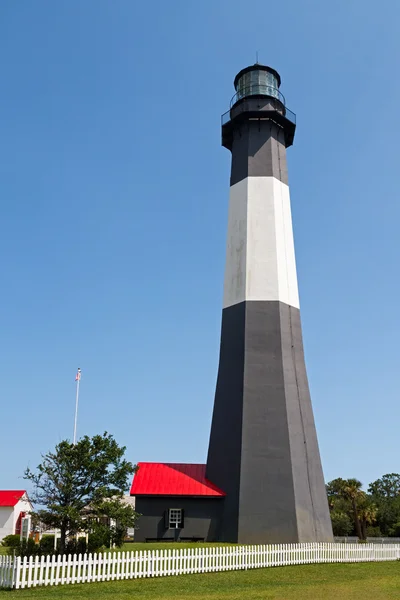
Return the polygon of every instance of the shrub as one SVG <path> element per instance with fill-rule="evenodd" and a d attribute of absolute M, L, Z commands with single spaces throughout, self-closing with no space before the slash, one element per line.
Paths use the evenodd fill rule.
<path fill-rule="evenodd" d="M 366 529 L 367 538 L 368 537 L 382 537 L 382 534 L 380 529 L 379 526 L 374 526 L 376 527 L 370 526 Z"/>
<path fill-rule="evenodd" d="M 111 532 L 110 528 L 105 525 L 101 523 L 96 522 L 92 524 L 92 529 L 89 534 L 88 543 L 88 552 L 97 552 L 105 549 L 110 547 L 111 541 Z"/>
<path fill-rule="evenodd" d="M 54 550 L 54 536 L 48 535 L 43 537 L 38 545 L 33 539 L 23 540 L 16 548 L 8 548 L 8 554 L 14 554 L 21 557 L 57 555 L 59 555 L 59 549 Z M 65 554 L 83 554 L 87 552 L 87 546 L 85 538 L 82 537 L 77 540 L 73 538 L 67 541 Z"/>
<path fill-rule="evenodd" d="M 54 535 L 43 535 L 39 543 L 40 550 L 40 554 L 44 555 L 53 554 L 54 552 Z"/>
<path fill-rule="evenodd" d="M 76 554 L 77 552 L 77 542 L 75 538 L 69 538 L 71 539 L 67 539 L 65 547 L 65 554 L 69 555 L 70 554 Z"/>
<path fill-rule="evenodd" d="M 77 541 L 76 548 L 76 552 L 79 554 L 85 554 L 87 551 L 87 547 L 86 538 L 84 537 L 79 537 Z"/>
<path fill-rule="evenodd" d="M 70 538 L 66 543 L 65 554 L 69 555 L 70 554 L 85 554 L 88 550 L 85 537 L 79 537 L 78 539 L 74 538 Z M 59 549 L 58 551 L 57 553 L 59 553 Z"/>
<path fill-rule="evenodd" d="M 13 553 L 15 549 L 16 556 L 27 557 L 40 555 L 40 546 L 32 538 L 28 538 L 30 539 L 20 541 L 19 546 L 13 549 L 9 549 L 9 554 Z"/>
<path fill-rule="evenodd" d="M 8 535 L 4 537 L 1 543 L 2 546 L 10 548 L 15 548 L 19 546 L 20 542 L 20 535 L 14 534 L 10 535 Z"/>
<path fill-rule="evenodd" d="M 353 528 L 353 524 L 350 518 L 344 511 L 338 510 L 333 510 L 331 513 L 331 519 L 334 536 L 347 536 L 352 532 Z"/>
<path fill-rule="evenodd" d="M 117 547 L 121 547 L 124 543 L 126 535 L 126 529 L 121 527 L 118 527 L 113 531 L 112 536 L 112 543 L 114 543 Z"/>
<path fill-rule="evenodd" d="M 389 536 L 392 537 L 400 537 L 400 521 L 396 523 L 389 529 Z"/>

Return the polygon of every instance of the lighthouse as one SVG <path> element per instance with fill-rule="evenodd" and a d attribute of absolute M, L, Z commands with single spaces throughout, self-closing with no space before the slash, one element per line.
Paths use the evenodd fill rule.
<path fill-rule="evenodd" d="M 227 244 L 219 364 L 205 477 L 225 493 L 219 523 L 219 540 L 254 544 L 263 543 L 332 542 L 332 531 L 304 357 L 290 200 L 286 151 L 293 143 L 297 118 L 288 108 L 280 90 L 281 80 L 277 70 L 256 63 L 240 71 L 234 79 L 235 93 L 228 112 L 222 116 L 222 145 L 232 152 Z"/>
<path fill-rule="evenodd" d="M 226 259 L 219 364 L 207 460 L 207 464 L 139 462 L 130 493 L 135 496 L 137 512 L 141 514 L 135 536 L 136 541 L 161 540 L 225 541 L 246 544 L 272 544 L 304 542 L 332 542 L 333 537 L 304 358 L 286 155 L 286 149 L 293 144 L 297 118 L 288 108 L 280 90 L 281 80 L 277 70 L 256 63 L 240 71 L 234 81 L 235 92 L 229 110 L 222 117 L 222 144 L 232 154 Z"/>

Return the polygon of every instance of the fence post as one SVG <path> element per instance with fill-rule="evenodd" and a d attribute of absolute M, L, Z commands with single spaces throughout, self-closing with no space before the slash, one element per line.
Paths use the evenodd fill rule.
<path fill-rule="evenodd" d="M 21 557 L 14 558 L 13 572 L 13 576 L 12 587 L 19 590 L 20 584 L 21 562 Z"/>
<path fill-rule="evenodd" d="M 4 557 L 0 559 L 2 562 L 2 567 L 0 573 L 1 578 L 0 581 L 1 587 L 9 587 L 8 574 L 9 555 Z"/>
<path fill-rule="evenodd" d="M 7 568 L 8 573 L 7 575 L 8 583 L 7 587 L 12 587 L 13 585 L 13 578 L 14 574 L 13 572 L 15 561 L 15 557 L 9 557 L 8 566 L 8 570 Z"/>
<path fill-rule="evenodd" d="M 19 588 L 19 584 L 21 565 L 21 558 L 22 557 L 18 556 L 14 558 L 14 562 L 12 572 L 12 582 L 11 587 L 17 590 Z"/>

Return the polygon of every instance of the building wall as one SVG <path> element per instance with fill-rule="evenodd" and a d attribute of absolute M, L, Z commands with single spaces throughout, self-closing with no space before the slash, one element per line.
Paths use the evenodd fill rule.
<path fill-rule="evenodd" d="M 18 518 L 21 512 L 27 513 L 31 512 L 33 508 L 26 495 L 24 495 L 18 502 L 15 506 L 14 508 L 13 517 L 13 523 L 14 531 L 15 533 L 15 529 L 18 519 Z"/>
<path fill-rule="evenodd" d="M 148 538 L 168 539 L 194 538 L 192 537 L 203 538 L 207 541 L 216 541 L 218 538 L 222 507 L 224 500 L 220 498 L 195 498 L 162 496 L 164 497 L 136 496 L 136 511 L 141 514 L 135 528 L 135 541 L 139 542 L 144 541 Z M 165 511 L 171 508 L 180 508 L 184 510 L 184 527 L 178 530 L 166 529 L 165 524 Z"/>
<path fill-rule="evenodd" d="M 21 512 L 29 513 L 33 508 L 28 498 L 25 494 L 17 503 L 14 507 L 0 507 L 0 541 L 7 535 L 15 534 L 15 531 L 18 519 Z"/>
<path fill-rule="evenodd" d="M 14 511 L 13 507 L 0 507 L 0 541 L 6 536 L 14 533 Z"/>
<path fill-rule="evenodd" d="M 15 533 L 15 527 L 16 529 L 18 519 L 21 512 L 24 512 L 26 516 L 33 510 L 33 505 L 29 502 L 28 497 L 25 493 L 14 507 L 13 520 L 13 525 L 14 529 L 13 533 Z"/>

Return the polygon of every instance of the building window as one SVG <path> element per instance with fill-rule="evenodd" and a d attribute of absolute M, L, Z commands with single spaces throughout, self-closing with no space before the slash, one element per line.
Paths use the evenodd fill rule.
<path fill-rule="evenodd" d="M 183 526 L 183 510 L 181 509 L 171 508 L 168 512 L 168 525 L 170 529 L 175 529 L 182 528 Z"/>

